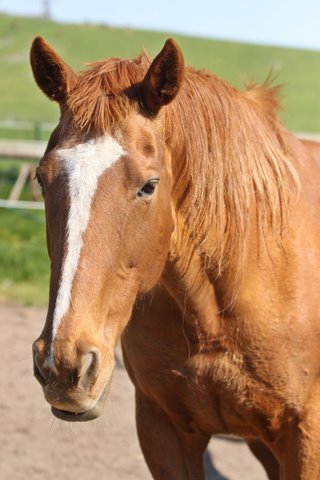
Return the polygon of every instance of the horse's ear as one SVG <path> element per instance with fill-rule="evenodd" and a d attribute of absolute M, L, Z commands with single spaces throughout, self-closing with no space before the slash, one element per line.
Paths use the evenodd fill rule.
<path fill-rule="evenodd" d="M 42 91 L 52 100 L 54 100 L 60 103 L 65 101 L 69 92 L 76 80 L 76 75 L 73 71 L 44 40 L 41 36 L 37 36 L 33 41 L 30 53 L 30 60 L 35 80 Z"/>
<path fill-rule="evenodd" d="M 178 45 L 172 39 L 168 39 L 161 51 L 153 61 L 141 85 L 142 100 L 145 110 L 151 115 L 156 115 L 161 107 L 171 102 L 177 94 L 181 86 L 184 74 L 184 61 L 182 53 Z"/>

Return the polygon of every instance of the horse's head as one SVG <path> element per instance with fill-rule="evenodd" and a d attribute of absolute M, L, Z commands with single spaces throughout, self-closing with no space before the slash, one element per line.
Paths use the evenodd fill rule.
<path fill-rule="evenodd" d="M 60 122 L 51 137 L 46 151 L 37 171 L 37 177 L 43 189 L 46 213 L 48 250 L 51 262 L 50 298 L 47 318 L 43 331 L 33 345 L 35 375 L 43 387 L 45 396 L 56 416 L 68 420 L 87 420 L 95 418 L 100 414 L 108 389 L 114 364 L 115 346 L 129 319 L 136 298 L 152 288 L 159 280 L 168 255 L 173 228 L 171 194 L 170 155 L 166 146 L 163 106 L 171 102 L 178 92 L 183 78 L 183 57 L 176 44 L 169 40 L 150 66 L 145 55 L 132 62 L 115 59 L 108 62 L 95 64 L 87 71 L 77 76 L 41 38 L 36 38 L 31 48 L 31 62 L 36 82 L 46 95 L 59 103 L 61 112 Z"/>

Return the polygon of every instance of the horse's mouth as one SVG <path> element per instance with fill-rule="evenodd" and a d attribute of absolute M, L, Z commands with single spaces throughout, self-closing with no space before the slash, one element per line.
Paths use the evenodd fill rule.
<path fill-rule="evenodd" d="M 89 410 L 82 412 L 77 413 L 58 409 L 52 406 L 51 410 L 54 416 L 61 420 L 72 422 L 82 422 L 89 421 L 93 420 L 97 418 L 101 415 L 101 410 L 99 410 L 95 407 Z"/>
<path fill-rule="evenodd" d="M 109 381 L 95 404 L 91 409 L 81 412 L 75 412 L 64 410 L 59 409 L 55 407 L 51 406 L 51 411 L 54 416 L 61 420 L 72 422 L 84 422 L 94 420 L 98 418 L 101 414 L 108 394 L 111 382 Z"/>

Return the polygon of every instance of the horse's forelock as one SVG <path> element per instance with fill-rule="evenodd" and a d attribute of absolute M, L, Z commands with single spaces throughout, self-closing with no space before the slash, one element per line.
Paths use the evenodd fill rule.
<path fill-rule="evenodd" d="M 135 103 L 139 102 L 139 93 L 136 87 L 143 79 L 151 62 L 144 50 L 135 60 L 126 60 L 115 58 L 89 64 L 87 69 L 80 73 L 76 85 L 70 93 L 68 100 L 68 107 L 71 112 L 75 125 L 81 129 L 89 131 L 97 135 L 105 133 L 111 133 L 124 122 Z"/>

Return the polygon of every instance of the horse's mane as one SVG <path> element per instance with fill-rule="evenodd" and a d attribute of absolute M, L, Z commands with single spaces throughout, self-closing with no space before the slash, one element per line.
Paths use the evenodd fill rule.
<path fill-rule="evenodd" d="M 241 260 L 244 256 L 245 241 L 252 217 L 256 216 L 260 237 L 264 238 L 270 226 L 280 234 L 285 221 L 290 198 L 296 194 L 299 182 L 286 142 L 286 131 L 277 118 L 276 111 L 280 106 L 278 99 L 279 88 L 275 87 L 253 85 L 245 92 L 239 91 L 215 76 L 204 71 L 196 71 L 188 68 L 182 90 L 177 99 L 168 109 L 167 136 L 177 158 L 175 165 L 174 195 L 180 208 L 186 210 L 185 216 L 200 244 L 214 228 L 216 242 L 214 256 L 217 261 L 218 274 L 226 263 L 235 259 Z"/>
<path fill-rule="evenodd" d="M 292 192 L 297 192 L 298 178 L 285 142 L 286 134 L 275 113 L 280 107 L 277 87 L 252 85 L 243 93 L 210 73 L 187 68 L 182 88 L 175 100 L 165 110 L 167 143 L 173 152 L 174 199 L 187 224 L 192 226 L 194 243 L 199 247 L 213 227 L 217 241 L 215 250 L 218 272 L 230 261 L 243 255 L 246 237 L 252 215 L 256 216 L 260 235 L 264 235 L 268 227 L 277 228 L 282 226 Z M 79 128 L 93 130 L 95 134 L 113 131 L 123 123 L 133 108 L 140 109 L 139 85 L 151 63 L 144 52 L 133 61 L 116 59 L 91 64 L 89 69 L 80 74 L 78 82 L 70 95 L 68 105 Z"/>
<path fill-rule="evenodd" d="M 281 86 L 277 85 L 273 85 L 273 80 L 270 73 L 267 78 L 263 84 L 258 84 L 251 82 L 246 82 L 246 91 L 247 97 L 258 103 L 259 108 L 272 115 L 276 118 L 278 111 L 282 109 L 280 98 L 281 90 Z"/>

